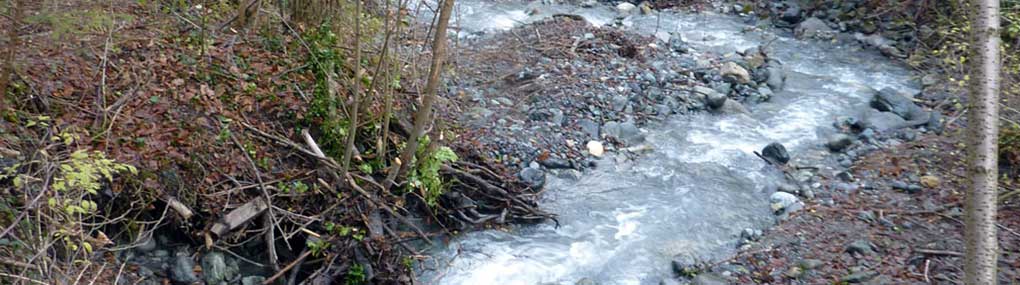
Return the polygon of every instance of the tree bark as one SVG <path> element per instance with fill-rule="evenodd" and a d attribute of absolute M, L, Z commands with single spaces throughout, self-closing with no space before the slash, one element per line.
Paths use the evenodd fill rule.
<path fill-rule="evenodd" d="M 1000 48 L 1001 41 L 1000 37 L 999 0 L 974 0 L 973 5 L 975 9 L 972 24 L 972 33 L 974 54 L 970 71 L 971 114 L 969 122 L 972 141 L 968 144 L 969 160 L 968 176 L 971 183 L 965 206 L 966 218 L 965 235 L 966 249 L 964 269 L 965 273 L 964 284 L 997 284 L 996 275 L 998 250 L 996 231 L 996 198 L 998 171 L 997 167 L 998 143 L 998 95 L 1000 87 L 1000 71 L 1001 67 Z"/>
<path fill-rule="evenodd" d="M 400 157 L 400 162 L 395 168 L 396 171 L 391 171 L 384 183 L 384 188 L 388 188 L 392 186 L 394 180 L 402 174 L 412 162 L 418 146 L 418 140 L 424 133 L 425 128 L 431 119 L 432 107 L 436 96 L 446 54 L 447 42 L 447 29 L 452 8 L 454 4 L 454 0 L 444 0 L 440 10 L 439 17 L 434 33 L 432 48 L 432 57 L 429 75 L 421 108 L 416 112 L 414 125 L 406 145 Z"/>
<path fill-rule="evenodd" d="M 6 48 L 4 51 L 4 61 L 0 75 L 0 110 L 6 109 L 7 100 L 6 96 L 14 69 L 14 63 L 18 47 L 20 44 L 20 38 L 17 31 L 23 17 L 23 6 L 20 0 L 13 0 L 9 2 L 9 9 L 11 16 L 11 21 L 8 33 L 8 39 Z"/>

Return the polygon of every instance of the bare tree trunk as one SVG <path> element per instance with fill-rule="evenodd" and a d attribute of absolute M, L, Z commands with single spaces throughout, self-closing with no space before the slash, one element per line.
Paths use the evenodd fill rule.
<path fill-rule="evenodd" d="M 996 198 L 998 171 L 997 166 L 998 144 L 998 95 L 1000 87 L 999 79 L 1001 66 L 1000 49 L 1000 40 L 999 0 L 974 0 L 975 9 L 972 25 L 973 47 L 976 53 L 972 58 L 970 85 L 972 110 L 969 122 L 972 140 L 969 144 L 969 168 L 968 175 L 971 181 L 971 187 L 966 200 L 966 228 L 965 232 L 966 252 L 964 268 L 965 274 L 965 284 L 997 284 L 996 277 L 998 249 L 996 231 Z"/>
<path fill-rule="evenodd" d="M 353 101 L 350 117 L 350 125 L 347 137 L 346 146 L 342 160 L 342 175 L 346 176 L 355 145 L 358 128 L 360 110 L 362 70 L 361 63 L 361 42 L 362 0 L 355 0 L 356 4 L 354 12 L 355 17 L 353 17 L 355 23 L 354 42 L 354 65 L 353 67 L 354 73 L 351 80 Z"/>
<path fill-rule="evenodd" d="M 400 176 L 407 168 L 411 164 L 418 147 L 418 140 L 424 133 L 425 128 L 431 119 L 431 114 L 434 101 L 436 96 L 446 54 L 447 42 L 447 29 L 454 2 L 454 0 L 444 0 L 440 10 L 439 17 L 434 34 L 432 48 L 433 53 L 430 68 L 428 82 L 427 80 L 422 106 L 415 115 L 414 125 L 407 143 L 400 157 L 400 163 L 395 167 L 397 171 L 391 171 L 384 183 L 384 188 L 388 188 L 392 186 L 396 178 Z"/>
<path fill-rule="evenodd" d="M 378 78 L 373 80 L 368 90 L 376 90 L 379 81 L 383 82 L 379 88 L 383 91 L 379 92 L 383 97 L 383 105 L 384 109 L 380 120 L 382 123 L 382 131 L 377 142 L 377 152 L 379 156 L 385 159 L 388 145 L 387 140 L 392 107 L 392 98 L 391 93 L 392 89 L 391 82 L 393 79 L 393 71 L 387 58 L 390 47 L 391 36 L 395 34 L 400 34 L 400 13 L 404 6 L 404 0 L 385 0 L 384 16 L 384 26 L 385 36 L 378 64 L 374 73 Z M 391 11 L 390 4 L 393 1 L 397 1 L 397 7 L 395 11 Z M 390 56 L 398 56 L 395 52 Z"/>
<path fill-rule="evenodd" d="M 20 41 L 17 30 L 21 22 L 24 8 L 20 0 L 13 0 L 9 2 L 9 9 L 11 16 L 11 23 L 8 32 L 8 39 L 7 44 L 3 58 L 4 62 L 0 74 L 0 110 L 6 109 L 6 95 L 14 69 L 14 64 L 15 58 Z"/>

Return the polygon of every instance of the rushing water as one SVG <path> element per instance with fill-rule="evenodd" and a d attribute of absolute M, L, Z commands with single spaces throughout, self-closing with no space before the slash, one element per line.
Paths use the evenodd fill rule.
<path fill-rule="evenodd" d="M 772 57 L 782 61 L 788 77 L 785 89 L 777 91 L 770 102 L 753 106 L 751 115 L 722 115 L 704 114 L 676 117 L 646 128 L 649 143 L 655 150 L 633 161 L 617 163 L 609 157 L 577 181 L 550 179 L 543 207 L 559 214 L 560 228 L 551 223 L 515 228 L 509 231 L 480 231 L 457 237 L 445 248 L 435 250 L 437 269 L 422 276 L 427 284 L 572 284 L 583 277 L 591 278 L 602 284 L 654 284 L 671 275 L 669 261 L 679 253 L 714 260 L 733 254 L 738 234 L 744 228 L 763 228 L 774 222 L 768 207 L 768 186 L 777 176 L 751 153 L 773 141 L 782 142 L 794 153 L 820 149 L 825 133 L 832 131 L 833 118 L 865 105 L 871 90 L 886 87 L 914 90 L 908 71 L 872 53 L 826 43 L 802 41 L 769 32 L 741 32 L 749 27 L 738 18 L 712 14 L 686 14 L 663 12 L 656 16 L 633 15 L 624 24 L 637 32 L 664 37 L 669 32 L 677 32 L 700 51 L 724 53 L 753 47 L 774 40 Z M 459 1 L 455 23 L 462 35 L 483 31 L 500 30 L 556 13 L 579 14 L 597 26 L 609 23 L 619 15 L 610 7 L 584 8 L 523 3 L 492 3 L 481 1 Z M 537 7 L 540 14 L 529 17 L 528 12 Z"/>

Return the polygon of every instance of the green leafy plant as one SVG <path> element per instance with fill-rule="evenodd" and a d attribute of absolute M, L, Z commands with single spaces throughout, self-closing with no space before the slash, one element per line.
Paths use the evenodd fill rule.
<path fill-rule="evenodd" d="M 427 205 L 431 207 L 436 206 L 438 199 L 445 191 L 447 187 L 439 173 L 440 167 L 445 163 L 453 162 L 459 159 L 457 155 L 448 147 L 438 147 L 434 151 L 430 151 L 428 146 L 430 142 L 429 136 L 421 138 L 416 157 L 418 167 L 412 168 L 408 176 L 409 187 L 420 192 L 424 198 Z"/>
<path fill-rule="evenodd" d="M 302 194 L 306 193 L 310 189 L 308 185 L 300 181 L 294 181 L 289 183 L 285 183 L 281 182 L 277 183 L 276 188 L 280 191 L 284 193 L 293 193 Z"/>
<path fill-rule="evenodd" d="M 364 267 L 360 264 L 354 262 L 348 270 L 345 276 L 345 284 L 350 285 L 357 285 L 364 284 L 367 278 L 366 277 Z"/>
<path fill-rule="evenodd" d="M 327 250 L 328 250 L 331 244 L 326 241 L 322 239 L 311 239 L 306 242 L 306 246 L 313 256 L 320 256 Z"/>
<path fill-rule="evenodd" d="M 98 214 L 100 206 L 91 198 L 99 193 L 105 183 L 112 182 L 115 174 L 129 173 L 136 176 L 138 171 L 134 166 L 118 162 L 105 156 L 103 152 L 77 149 L 64 156 L 58 156 L 54 161 L 56 166 L 46 188 L 50 190 L 42 193 L 46 199 L 45 214 L 56 228 L 53 232 L 53 237 L 63 240 L 68 250 L 75 251 L 82 249 L 87 253 L 93 252 L 92 237 L 88 236 L 89 228 L 82 222 Z M 10 179 L 14 187 L 21 188 L 33 181 L 40 181 L 19 171 L 23 165 L 19 163 L 3 169 L 0 173 L 0 180 Z M 78 135 L 67 131 L 63 131 L 49 140 L 70 148 L 79 139 Z"/>

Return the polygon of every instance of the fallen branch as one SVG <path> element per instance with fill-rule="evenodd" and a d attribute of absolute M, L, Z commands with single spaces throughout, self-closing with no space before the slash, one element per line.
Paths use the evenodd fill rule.
<path fill-rule="evenodd" d="M 186 220 L 190 219 L 193 215 L 193 211 L 191 209 L 174 197 L 169 195 L 165 197 L 168 207 L 176 211 L 180 216 Z"/>
<path fill-rule="evenodd" d="M 398 219 L 400 222 L 414 230 L 421 238 L 424 241 L 430 245 L 434 244 L 423 231 L 415 225 L 407 218 L 397 212 L 385 204 L 379 201 L 376 201 L 374 197 L 365 190 L 355 183 L 353 177 L 348 174 L 347 177 L 349 184 L 353 189 L 366 197 L 366 200 L 378 207 L 384 209 L 392 216 Z"/>
<path fill-rule="evenodd" d="M 276 273 L 269 278 L 262 282 L 261 284 L 266 285 L 273 284 L 273 282 L 283 276 L 283 274 L 301 262 L 311 254 L 311 251 L 305 249 L 302 254 L 296 259 L 281 269 Z"/>
<path fill-rule="evenodd" d="M 25 268 L 28 269 L 38 271 L 39 267 L 33 264 L 30 264 L 13 260 L 1 259 L 0 260 L 0 264 Z"/>

